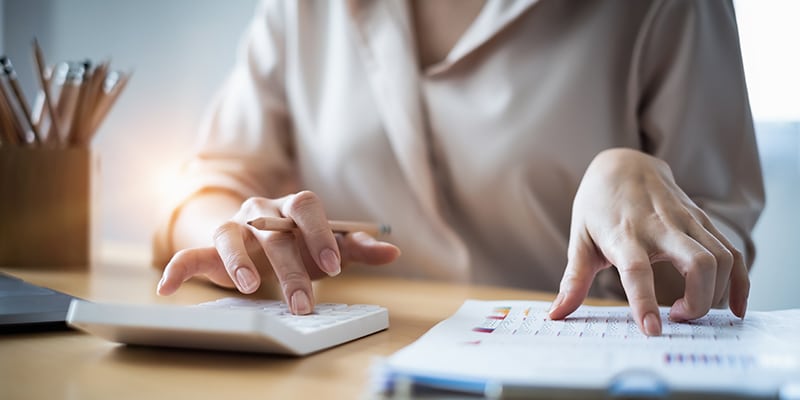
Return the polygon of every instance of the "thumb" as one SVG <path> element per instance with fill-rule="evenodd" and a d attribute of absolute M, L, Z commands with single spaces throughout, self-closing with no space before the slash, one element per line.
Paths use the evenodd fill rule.
<path fill-rule="evenodd" d="M 342 259 L 349 263 L 354 262 L 370 265 L 380 265 L 387 264 L 397 259 L 400 255 L 400 251 L 398 247 L 390 243 L 378 240 L 364 232 L 353 232 L 343 236 L 336 236 L 342 253 Z"/>
<path fill-rule="evenodd" d="M 592 283 L 597 272 L 605 262 L 603 257 L 598 253 L 595 246 L 587 232 L 576 237 L 576 245 L 570 256 L 559 288 L 559 292 L 549 312 L 549 317 L 556 320 L 563 319 L 576 310 L 587 296 Z"/>

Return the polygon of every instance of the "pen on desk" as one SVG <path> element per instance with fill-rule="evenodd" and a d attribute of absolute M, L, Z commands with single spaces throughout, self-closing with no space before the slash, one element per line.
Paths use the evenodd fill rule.
<path fill-rule="evenodd" d="M 19 108 L 19 113 L 23 115 L 22 121 L 19 123 L 28 126 L 19 133 L 22 135 L 23 143 L 27 143 L 27 133 L 28 127 L 33 134 L 34 144 L 40 144 L 41 142 L 38 132 L 32 121 L 30 110 L 23 92 L 20 86 L 10 58 L 4 56 L 0 58 L 0 63 L 9 86 L 15 98 L 15 100 Z"/>
<path fill-rule="evenodd" d="M 333 231 L 339 233 L 355 232 L 359 231 L 367 233 L 375 237 L 383 235 L 387 235 L 391 233 L 391 227 L 387 224 L 380 224 L 364 222 L 348 221 L 341 221 L 331 220 L 329 223 Z M 296 223 L 291 218 L 269 217 L 262 217 L 246 222 L 250 225 L 259 230 L 290 231 L 297 228 Z"/>

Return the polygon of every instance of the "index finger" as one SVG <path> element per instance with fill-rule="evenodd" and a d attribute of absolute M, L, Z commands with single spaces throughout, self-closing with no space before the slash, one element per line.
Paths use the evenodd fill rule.
<path fill-rule="evenodd" d="M 250 258 L 245 240 L 242 236 L 242 227 L 233 221 L 229 221 L 220 226 L 214 233 L 214 244 L 224 267 L 230 277 L 240 292 L 247 294 L 251 293 L 258 289 L 261 283 L 260 276 L 252 259 Z"/>

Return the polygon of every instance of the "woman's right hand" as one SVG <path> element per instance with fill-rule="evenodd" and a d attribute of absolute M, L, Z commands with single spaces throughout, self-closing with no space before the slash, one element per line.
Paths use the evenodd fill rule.
<path fill-rule="evenodd" d="M 399 256 L 400 250 L 390 243 L 379 241 L 364 232 L 353 232 L 343 235 L 333 233 L 320 200 L 313 192 L 303 191 L 298 193 L 275 199 L 256 197 L 244 201 L 234 217 L 217 228 L 213 236 L 214 247 L 189 248 L 178 251 L 167 265 L 157 289 L 159 295 L 169 295 L 178 290 L 182 283 L 197 275 L 205 276 L 218 285 L 231 288 L 236 287 L 240 292 L 248 294 L 257 290 L 261 285 L 263 279 L 275 279 L 279 284 L 287 304 L 294 314 L 307 314 L 313 311 L 314 300 L 311 280 L 340 274 L 341 266 L 351 262 L 378 265 L 389 263 Z M 285 217 L 293 220 L 298 228 L 292 232 L 260 231 L 246 223 L 263 216 Z M 259 253 L 266 256 L 268 276 L 261 276 L 256 263 Z"/>

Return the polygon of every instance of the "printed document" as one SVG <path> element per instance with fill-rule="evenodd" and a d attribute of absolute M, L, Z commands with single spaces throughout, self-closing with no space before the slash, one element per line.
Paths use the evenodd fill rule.
<path fill-rule="evenodd" d="M 440 323 L 415 342 L 388 358 L 383 367 L 384 384 L 396 383 L 399 379 L 431 387 L 481 393 L 492 390 L 513 390 L 531 394 L 541 391 L 565 389 L 589 392 L 615 392 L 621 394 L 717 393 L 777 397 L 781 391 L 796 390 L 800 384 L 800 310 L 765 312 L 749 312 L 743 320 L 726 310 L 712 310 L 703 318 L 683 323 L 670 322 L 667 308 L 662 308 L 663 336 L 650 338 L 642 334 L 632 318 L 628 307 L 601 307 L 583 306 L 565 320 L 555 321 L 547 318 L 550 303 L 531 301 L 482 301 L 468 300 L 453 316 Z"/>

